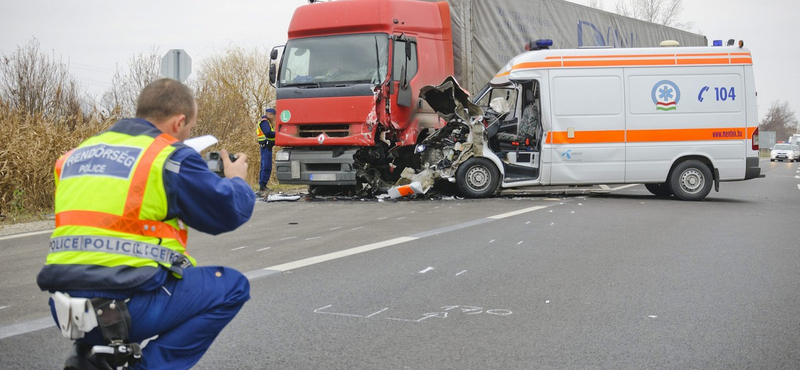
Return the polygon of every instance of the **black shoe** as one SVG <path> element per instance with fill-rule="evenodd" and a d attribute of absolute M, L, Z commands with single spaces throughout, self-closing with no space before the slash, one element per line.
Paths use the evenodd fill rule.
<path fill-rule="evenodd" d="M 75 341 L 72 350 L 64 365 L 64 370 L 114 370 L 105 360 L 97 356 L 90 356 L 90 353 L 93 346 L 89 344 Z"/>

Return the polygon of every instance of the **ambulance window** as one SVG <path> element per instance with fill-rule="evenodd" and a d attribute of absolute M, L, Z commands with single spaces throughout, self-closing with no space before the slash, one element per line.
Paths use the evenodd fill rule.
<path fill-rule="evenodd" d="M 587 76 L 573 77 L 557 77 L 553 79 L 553 103 L 555 115 L 562 116 L 603 115 L 618 115 L 622 113 L 622 105 L 623 99 L 622 80 L 617 76 Z"/>
<path fill-rule="evenodd" d="M 484 109 L 491 108 L 499 113 L 504 113 L 502 110 L 504 110 L 511 113 L 508 115 L 513 115 L 513 114 L 517 99 L 517 90 L 511 86 L 507 88 L 493 88 L 476 103 Z"/>

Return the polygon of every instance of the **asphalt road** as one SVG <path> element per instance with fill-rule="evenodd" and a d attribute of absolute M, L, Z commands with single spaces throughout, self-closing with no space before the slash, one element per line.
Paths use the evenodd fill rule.
<path fill-rule="evenodd" d="M 190 237 L 191 252 L 201 263 L 233 266 L 251 277 L 251 299 L 195 368 L 198 369 L 800 369 L 800 252 L 796 226 L 800 213 L 800 169 L 797 164 L 761 162 L 764 179 L 723 184 L 702 203 L 653 198 L 642 186 L 611 186 L 612 192 L 554 196 L 532 192 L 518 196 L 491 199 L 382 202 L 370 201 L 328 201 L 258 204 L 252 220 L 237 231 L 216 237 L 195 233 Z M 71 345 L 48 325 L 46 295 L 38 291 L 33 280 L 44 258 L 47 234 L 0 241 L 0 369 L 57 369 Z"/>

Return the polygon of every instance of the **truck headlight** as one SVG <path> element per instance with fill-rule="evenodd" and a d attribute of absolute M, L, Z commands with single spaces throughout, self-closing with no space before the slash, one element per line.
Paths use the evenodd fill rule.
<path fill-rule="evenodd" d="M 289 161 L 289 158 L 290 156 L 288 151 L 284 151 L 282 150 L 276 153 L 276 160 L 279 161 Z"/>

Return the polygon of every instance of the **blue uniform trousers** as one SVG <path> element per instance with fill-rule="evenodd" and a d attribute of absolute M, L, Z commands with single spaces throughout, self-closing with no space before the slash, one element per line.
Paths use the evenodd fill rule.
<path fill-rule="evenodd" d="M 260 148 L 261 162 L 261 167 L 259 179 L 259 186 L 262 188 L 266 187 L 270 177 L 272 168 L 272 148 L 269 144 Z"/>
<path fill-rule="evenodd" d="M 198 362 L 220 332 L 234 317 L 249 298 L 249 282 L 245 276 L 235 269 L 215 266 L 185 268 L 182 279 L 169 278 L 163 287 L 154 291 L 134 294 L 128 303 L 132 324 L 129 341 L 139 343 L 148 338 L 158 335 L 157 339 L 149 341 L 143 350 L 143 361 L 130 369 L 189 369 Z M 104 344 L 99 328 L 95 328 L 81 340 L 95 345 Z"/>

